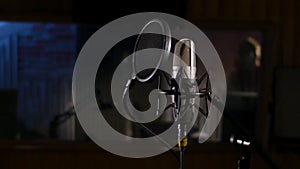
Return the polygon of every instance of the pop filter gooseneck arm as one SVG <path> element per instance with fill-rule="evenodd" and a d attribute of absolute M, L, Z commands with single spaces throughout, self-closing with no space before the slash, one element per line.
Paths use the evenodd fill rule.
<path fill-rule="evenodd" d="M 153 131 L 143 124 L 137 121 L 136 119 L 127 106 L 127 98 L 129 98 L 129 89 L 131 82 L 133 79 L 130 80 L 129 79 L 126 85 L 125 89 L 123 93 L 122 99 L 125 110 L 130 117 L 131 118 L 143 129 L 150 135 L 156 137 L 158 141 L 159 141 L 165 146 L 169 149 L 169 150 L 174 156 L 179 163 L 179 158 L 175 152 L 169 144 L 162 139 L 155 133 Z"/>

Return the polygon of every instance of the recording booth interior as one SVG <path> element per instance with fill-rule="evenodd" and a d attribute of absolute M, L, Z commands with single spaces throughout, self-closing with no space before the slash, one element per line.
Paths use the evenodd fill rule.
<path fill-rule="evenodd" d="M 291 0 L 259 1 L 244 1 L 232 0 L 227 3 L 220 0 L 153 1 L 137 2 L 126 1 L 120 2 L 115 1 L 97 2 L 90 0 L 61 0 L 40 2 L 36 0 L 20 2 L 16 0 L 6 1 L 0 2 L 0 151 L 0 168 L 96 168 L 199 168 L 276 168 L 298 169 L 300 165 L 300 132 L 298 104 L 300 68 L 299 34 L 300 24 L 296 21 L 299 14 L 299 2 Z M 117 18 L 139 12 L 164 12 L 186 19 L 204 32 L 217 51 L 224 68 L 227 85 L 227 97 L 222 118 L 212 136 L 204 144 L 199 141 L 201 130 L 205 121 L 205 100 L 201 100 L 202 111 L 188 135 L 188 145 L 185 150 L 182 163 L 178 166 L 177 159 L 181 148 L 176 146 L 163 154 L 146 158 L 126 158 L 111 153 L 95 144 L 82 128 L 75 112 L 72 97 L 72 79 L 75 64 L 79 53 L 85 43 L 98 29 Z M 99 67 L 95 81 L 95 94 L 99 109 L 103 110 L 103 115 L 112 127 L 120 133 L 139 138 L 145 138 L 152 135 L 142 126 L 128 121 L 115 110 L 109 89 L 112 75 L 119 63 L 135 50 L 138 35 L 128 38 L 115 45 L 106 55 L 101 67 Z M 145 84 L 139 81 L 132 82 L 128 96 L 137 110 L 144 110 L 150 107 L 147 96 L 159 85 L 169 89 L 169 93 L 175 93 L 167 81 L 173 77 L 158 70 L 150 81 Z M 155 133 L 161 133 L 169 128 L 172 123 L 171 111 L 166 109 L 167 115 L 145 125 Z M 166 41 L 166 37 L 147 34 L 140 36 L 141 49 L 149 47 L 160 48 Z M 197 78 L 207 82 L 201 76 L 207 71 L 201 60 L 197 57 Z M 170 39 L 171 50 L 176 52 L 176 44 L 180 39 Z M 136 75 L 147 76 L 154 70 L 148 70 Z M 208 78 L 206 89 L 212 83 Z"/>

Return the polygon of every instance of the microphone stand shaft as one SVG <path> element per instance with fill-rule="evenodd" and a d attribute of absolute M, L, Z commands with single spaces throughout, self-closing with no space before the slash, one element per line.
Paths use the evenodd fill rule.
<path fill-rule="evenodd" d="M 186 147 L 188 143 L 188 140 L 186 136 L 183 140 L 179 140 L 178 143 L 178 145 L 180 153 L 179 168 L 179 169 L 183 169 L 184 167 L 184 152 Z"/>

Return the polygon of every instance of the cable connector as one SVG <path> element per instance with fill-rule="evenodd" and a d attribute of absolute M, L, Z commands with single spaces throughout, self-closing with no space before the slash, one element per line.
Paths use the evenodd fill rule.
<path fill-rule="evenodd" d="M 186 147 L 188 144 L 188 140 L 189 139 L 185 138 L 180 141 L 178 141 L 178 147 Z"/>

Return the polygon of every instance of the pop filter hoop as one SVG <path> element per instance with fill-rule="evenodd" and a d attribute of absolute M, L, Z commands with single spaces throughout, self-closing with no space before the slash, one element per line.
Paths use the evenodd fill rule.
<path fill-rule="evenodd" d="M 171 51 L 171 32 L 168 24 L 162 20 L 156 19 L 152 19 L 154 20 L 151 20 L 143 27 L 141 31 L 138 35 L 137 39 L 135 43 L 134 49 L 132 57 L 132 79 L 135 79 L 139 81 L 140 82 L 146 82 L 152 78 L 157 71 L 164 57 L 168 58 Z M 141 39 L 142 33 L 143 35 L 147 27 L 152 24 L 156 24 L 155 23 L 159 25 L 162 31 L 162 34 L 160 35 L 164 36 L 163 44 L 164 42 L 163 52 L 162 52 L 159 60 L 155 68 L 150 75 L 146 77 L 142 77 L 138 75 L 136 65 L 136 53 L 138 49 L 139 44 Z"/>

